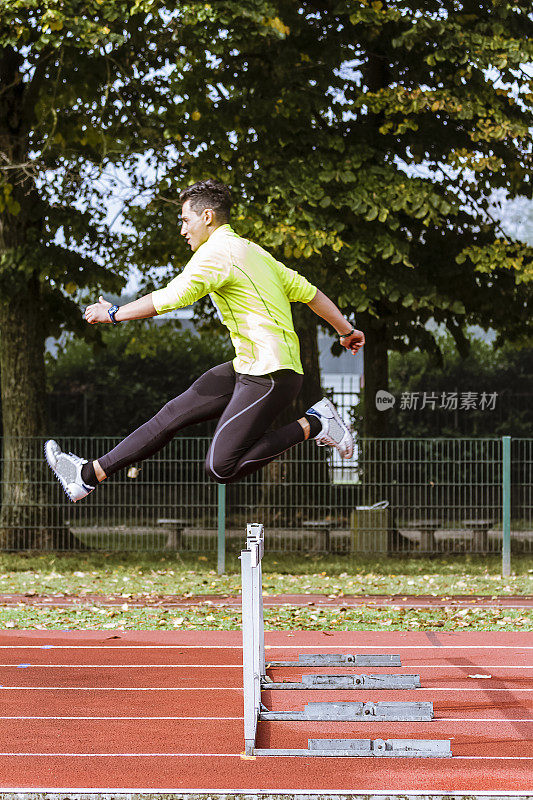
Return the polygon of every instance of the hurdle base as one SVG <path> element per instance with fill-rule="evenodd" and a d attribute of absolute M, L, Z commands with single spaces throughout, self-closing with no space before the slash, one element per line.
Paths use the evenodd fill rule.
<path fill-rule="evenodd" d="M 301 712 L 278 712 L 268 711 L 259 713 L 259 721 L 402 721 L 431 721 L 434 715 L 432 702 L 370 702 L 366 703 L 362 702 L 345 703 L 341 702 L 308 703 Z"/>
<path fill-rule="evenodd" d="M 452 757 L 450 740 L 438 740 L 380 739 L 372 740 L 368 739 L 358 740 L 315 740 L 309 739 L 308 744 L 308 749 L 266 749 L 256 748 L 253 754 L 257 756 L 318 757 L 371 758 L 448 758 Z"/>
<path fill-rule="evenodd" d="M 270 661 L 266 664 L 266 668 L 275 667 L 289 667 L 316 666 L 323 667 L 327 666 L 332 667 L 347 666 L 370 667 L 402 667 L 400 655 L 394 654 L 299 654 L 297 662 L 291 661 Z"/>
<path fill-rule="evenodd" d="M 284 680 L 277 683 L 267 676 L 261 679 L 261 688 L 265 690 L 355 690 L 409 690 L 421 688 L 420 675 L 331 675 L 303 674 L 301 683 Z"/>

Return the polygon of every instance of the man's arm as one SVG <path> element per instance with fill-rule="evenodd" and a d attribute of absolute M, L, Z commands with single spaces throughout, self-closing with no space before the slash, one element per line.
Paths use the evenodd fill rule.
<path fill-rule="evenodd" d="M 340 337 L 340 343 L 354 354 L 364 345 L 365 341 L 364 335 L 361 331 L 353 329 L 351 325 L 342 314 L 336 305 L 322 292 L 318 289 L 313 299 L 306 304 L 317 314 L 324 319 L 336 329 Z"/>
<path fill-rule="evenodd" d="M 118 322 L 129 320 L 142 319 L 153 317 L 157 315 L 152 299 L 152 295 L 148 294 L 119 308 L 115 315 L 115 320 Z M 98 303 L 91 305 L 86 308 L 84 316 L 86 321 L 91 324 L 99 323 L 111 323 L 112 321 L 107 311 L 113 306 L 110 302 L 106 301 L 103 297 L 99 297 Z"/>

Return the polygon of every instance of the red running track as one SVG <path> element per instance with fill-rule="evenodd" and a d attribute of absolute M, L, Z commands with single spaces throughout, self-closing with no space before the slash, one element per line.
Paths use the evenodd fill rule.
<path fill-rule="evenodd" d="M 432 722 L 366 722 L 359 723 L 289 722 L 260 723 L 257 745 L 263 748 L 306 748 L 308 738 L 451 738 L 453 759 L 356 759 L 273 757 L 243 758 L 242 659 L 240 632 L 179 632 L 97 631 L 63 632 L 12 631 L 0 633 L 0 790 L 191 790 L 220 792 L 369 791 L 405 792 L 429 790 L 449 792 L 533 791 L 533 633 L 459 633 L 345 632 L 326 635 L 320 632 L 266 633 L 267 660 L 296 660 L 298 653 L 327 652 L 400 653 L 402 669 L 372 669 L 365 672 L 420 673 L 423 689 L 411 691 L 265 691 L 263 699 L 272 710 L 298 710 L 311 700 L 429 700 L 434 702 L 435 718 Z M 301 680 L 301 669 L 279 668 L 270 671 L 272 678 Z M 338 673 L 362 671 L 343 667 Z"/>

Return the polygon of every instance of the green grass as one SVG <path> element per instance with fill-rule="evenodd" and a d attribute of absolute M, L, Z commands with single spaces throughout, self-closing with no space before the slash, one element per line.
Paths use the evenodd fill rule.
<path fill-rule="evenodd" d="M 336 556 L 326 557 L 297 554 L 287 554 L 278 556 L 266 556 L 263 563 L 263 587 L 266 594 L 296 593 L 355 594 L 487 594 L 492 595 L 533 594 L 533 555 L 515 557 L 512 564 L 513 574 L 508 578 L 501 578 L 501 559 L 496 556 L 483 557 L 465 556 L 450 558 L 357 558 Z M 194 595 L 203 594 L 237 594 L 240 590 L 240 562 L 234 557 L 228 558 L 228 574 L 217 576 L 215 555 L 164 555 L 160 553 L 108 554 L 97 553 L 55 554 L 2 553 L 0 557 L 0 593 L 73 594 L 117 594 L 123 596 L 154 596 L 164 594 Z"/>
<path fill-rule="evenodd" d="M 265 630 L 314 630 L 323 632 L 354 630 L 432 630 L 453 631 L 508 630 L 533 631 L 533 614 L 519 610 L 505 609 L 460 609 L 449 607 L 430 609 L 395 609 L 366 606 L 331 610 L 305 606 L 265 609 Z M 232 608 L 215 608 L 204 606 L 168 610 L 155 607 L 103 608 L 89 605 L 84 607 L 61 609 L 22 606 L 0 609 L 0 629 L 77 630 L 239 630 L 241 625 L 240 611 Z"/>
<path fill-rule="evenodd" d="M 160 553 L 110 554 L 95 553 L 61 554 L 4 554 L 0 556 L 0 592 L 21 594 L 118 595 L 124 600 L 121 605 L 106 609 L 90 602 L 69 608 L 40 608 L 26 604 L 0 609 L 0 628 L 67 629 L 86 629 L 237 630 L 241 623 L 239 610 L 199 604 L 186 609 L 168 610 L 149 605 L 159 595 L 205 595 L 238 594 L 240 590 L 240 564 L 234 556 L 228 559 L 228 575 L 217 576 L 215 555 L 165 555 Z M 289 554 L 265 557 L 263 583 L 265 595 L 320 593 L 342 598 L 343 594 L 427 594 L 444 597 L 454 594 L 518 595 L 533 594 L 533 556 L 516 557 L 513 562 L 513 576 L 501 578 L 501 558 L 465 556 L 445 559 L 354 558 Z M 370 603 L 356 608 L 324 609 L 304 605 L 265 610 L 265 627 L 270 630 L 533 630 L 533 612 L 508 609 L 460 609 L 449 607 L 431 609 L 375 608 Z M 146 605 L 132 605 L 130 600 L 146 598 Z"/>

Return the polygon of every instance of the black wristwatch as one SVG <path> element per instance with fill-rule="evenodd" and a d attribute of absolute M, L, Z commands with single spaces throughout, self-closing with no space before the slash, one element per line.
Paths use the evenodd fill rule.
<path fill-rule="evenodd" d="M 353 329 L 349 332 L 345 334 L 339 334 L 339 338 L 345 338 L 352 335 L 355 331 L 355 328 L 351 328 Z"/>
<path fill-rule="evenodd" d="M 108 309 L 108 313 L 113 325 L 117 325 L 118 321 L 115 319 L 115 315 L 119 308 L 117 305 L 113 305 Z"/>

